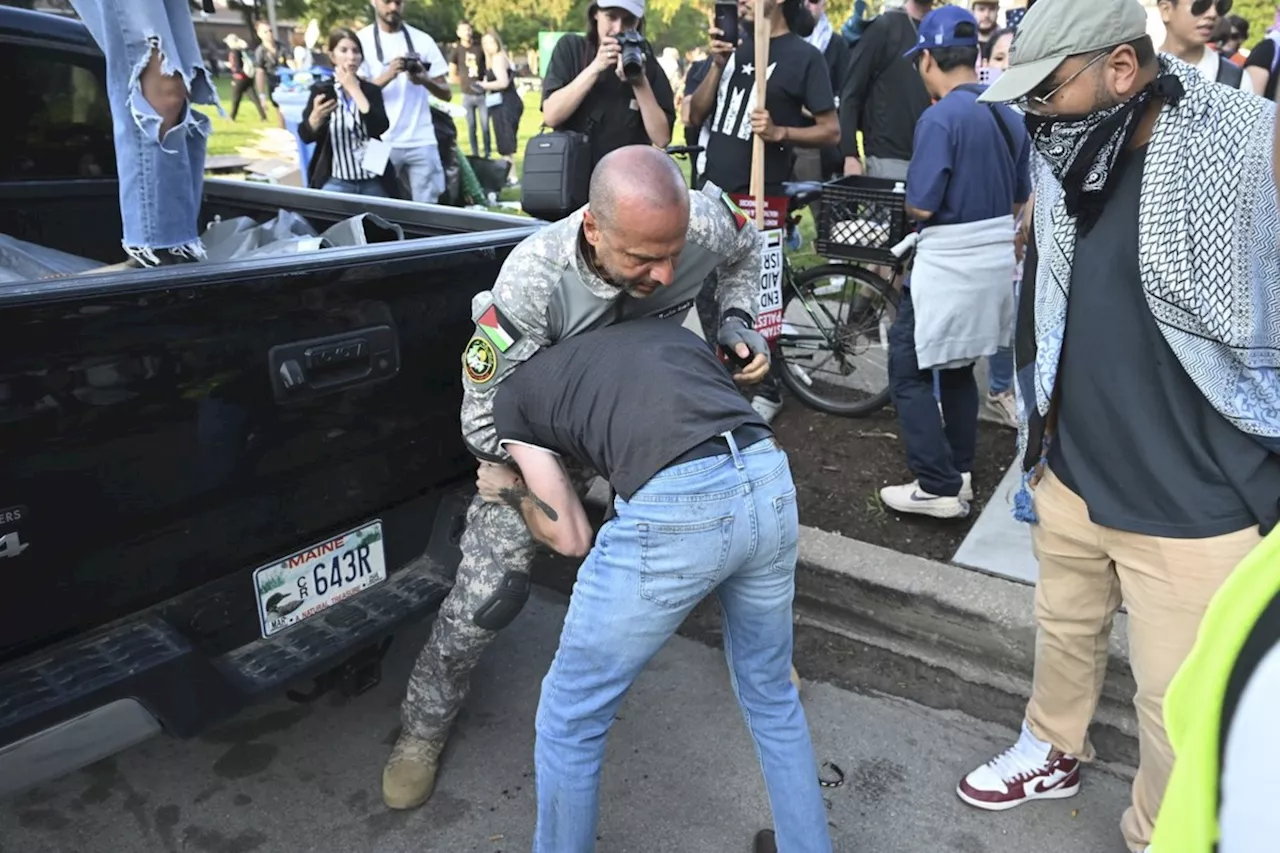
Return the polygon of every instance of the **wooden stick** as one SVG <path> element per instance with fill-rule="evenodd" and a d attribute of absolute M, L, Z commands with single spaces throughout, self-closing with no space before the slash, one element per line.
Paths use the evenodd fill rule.
<path fill-rule="evenodd" d="M 754 29 L 755 103 L 757 109 L 766 109 L 767 72 L 771 26 L 765 12 L 764 0 L 754 0 Z M 763 138 L 756 133 L 753 138 L 750 185 L 750 189 L 755 205 L 755 224 L 758 229 L 763 229 L 765 224 L 765 179 L 764 175 L 765 145 Z"/>

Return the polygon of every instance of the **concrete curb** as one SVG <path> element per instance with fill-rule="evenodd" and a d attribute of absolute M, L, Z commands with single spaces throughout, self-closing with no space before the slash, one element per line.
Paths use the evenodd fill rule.
<path fill-rule="evenodd" d="M 957 710 L 976 718 L 1015 728 L 1020 727 L 1031 690 L 1035 651 L 1034 587 L 959 566 L 909 555 L 801 524 L 797 573 L 795 664 L 803 679 L 826 681 L 853 691 L 874 691 L 907 698 L 930 707 Z M 1129 664 L 1126 614 L 1116 614 L 1102 696 L 1094 715 L 1091 736 L 1100 759 L 1125 775 L 1138 764 L 1137 727 L 1132 701 L 1136 689 Z M 718 645 L 720 641 L 718 612 L 700 606 L 681 630 L 685 635 Z M 607 484 L 597 480 L 586 499 L 587 507 L 602 510 L 608 497 Z"/>
<path fill-rule="evenodd" d="M 797 639 L 796 664 L 803 677 L 831 680 L 852 689 L 872 689 L 903 696 L 936 708 L 953 708 L 981 719 L 1018 727 L 1030 694 L 1035 652 L 1034 587 L 956 566 L 919 558 L 802 525 L 800 535 L 796 601 Z M 1103 696 L 1094 717 L 1092 736 L 1101 759 L 1133 766 L 1137 764 L 1136 721 L 1131 704 L 1135 688 L 1128 662 L 1126 615 L 1117 614 Z M 846 672 L 829 662 L 844 659 Z"/>

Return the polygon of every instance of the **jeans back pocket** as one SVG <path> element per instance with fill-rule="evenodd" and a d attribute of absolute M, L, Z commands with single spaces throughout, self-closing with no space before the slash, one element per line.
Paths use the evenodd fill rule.
<path fill-rule="evenodd" d="M 733 525 L 733 515 L 696 522 L 672 524 L 643 522 L 638 524 L 641 546 L 640 594 L 645 599 L 666 608 L 679 608 L 695 603 L 712 590 L 725 570 L 729 556 Z"/>
<path fill-rule="evenodd" d="M 794 487 L 789 491 L 773 498 L 772 502 L 776 520 L 778 541 L 777 550 L 773 560 L 772 571 L 782 573 L 794 573 L 798 552 L 798 519 L 797 494 Z"/>

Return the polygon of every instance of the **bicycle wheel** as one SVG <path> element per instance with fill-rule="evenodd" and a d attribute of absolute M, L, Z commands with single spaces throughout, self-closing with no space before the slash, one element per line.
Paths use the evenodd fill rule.
<path fill-rule="evenodd" d="M 779 375 L 789 391 L 809 407 L 829 414 L 847 417 L 863 417 L 884 408 L 890 400 L 888 368 L 888 331 L 897 315 L 898 295 L 889 283 L 862 267 L 845 264 L 825 264 L 800 272 L 784 284 L 782 332 L 775 345 L 775 357 L 779 364 Z"/>

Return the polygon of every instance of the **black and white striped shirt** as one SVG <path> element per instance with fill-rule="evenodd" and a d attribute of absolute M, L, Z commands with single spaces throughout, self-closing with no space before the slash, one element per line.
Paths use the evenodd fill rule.
<path fill-rule="evenodd" d="M 337 89 L 338 107 L 330 114 L 329 133 L 333 155 L 331 174 L 333 178 L 348 181 L 362 181 L 380 177 L 362 167 L 366 143 L 370 139 L 356 103 L 339 85 Z"/>

